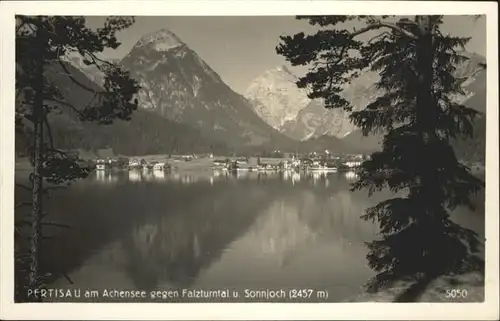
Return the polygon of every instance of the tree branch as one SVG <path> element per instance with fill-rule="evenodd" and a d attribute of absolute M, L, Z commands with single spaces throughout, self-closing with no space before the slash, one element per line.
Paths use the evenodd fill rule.
<path fill-rule="evenodd" d="M 15 224 L 16 227 L 18 227 L 22 225 L 25 225 L 30 226 L 31 224 L 31 222 L 27 220 L 19 220 L 21 221 L 16 221 Z"/>
<path fill-rule="evenodd" d="M 54 144 L 53 137 L 50 125 L 48 121 L 47 115 L 47 111 L 44 111 L 43 118 L 43 123 L 44 123 L 47 130 L 47 133 L 48 135 L 51 148 L 54 148 Z"/>
<path fill-rule="evenodd" d="M 54 240 L 61 239 L 61 237 L 59 236 L 48 236 L 46 237 L 42 237 L 42 240 Z"/>
<path fill-rule="evenodd" d="M 62 189 L 66 189 L 66 186 L 53 186 L 51 187 L 46 187 L 44 188 L 42 193 L 48 197 L 50 199 L 52 198 L 52 194 L 50 192 L 53 190 Z"/>
<path fill-rule="evenodd" d="M 99 62 L 98 61 L 111 67 L 114 67 L 115 65 L 108 61 L 103 60 L 99 58 L 94 54 L 89 52 L 85 52 L 84 54 L 89 55 L 91 58 L 93 63 L 97 68 L 97 69 L 105 74 L 105 72 L 97 62 Z"/>
<path fill-rule="evenodd" d="M 28 86 L 24 86 L 26 87 L 19 88 L 19 86 L 20 85 L 16 84 L 16 90 L 15 101 L 17 101 L 17 98 L 18 100 L 20 94 L 24 92 L 23 91 L 27 88 L 31 88 Z"/>
<path fill-rule="evenodd" d="M 60 150 L 53 148 L 49 148 L 48 150 L 54 153 L 60 154 L 62 155 L 66 155 L 66 153 Z"/>
<path fill-rule="evenodd" d="M 65 189 L 68 187 L 64 186 L 52 186 L 48 187 L 44 187 L 44 190 L 47 191 L 59 189 Z"/>
<path fill-rule="evenodd" d="M 24 233 L 23 233 L 21 228 L 17 226 L 15 226 L 15 234 L 16 234 L 21 237 L 26 237 L 28 236 Z"/>
<path fill-rule="evenodd" d="M 70 228 L 71 230 L 72 226 L 66 224 L 62 224 L 53 222 L 43 222 L 42 225 L 47 226 L 51 226 L 65 228 Z"/>
<path fill-rule="evenodd" d="M 49 226 L 59 227 L 64 228 L 74 228 L 71 226 L 66 224 L 62 224 L 53 222 L 42 222 L 42 225 Z M 31 224 L 32 223 L 28 220 L 19 220 L 21 221 L 16 221 L 15 224 L 16 226 L 25 225 L 30 226 Z"/>
<path fill-rule="evenodd" d="M 377 21 L 372 21 L 370 25 L 357 31 L 350 32 L 350 38 L 353 39 L 358 36 L 369 31 L 385 27 L 395 30 L 413 39 L 416 39 L 416 36 L 409 32 L 395 25 L 388 23 Z M 336 60 L 330 63 L 327 62 L 327 68 L 331 69 L 331 65 L 335 66 L 342 60 L 348 46 L 344 45 L 341 50 Z M 368 42 L 369 43 L 375 39 L 383 36 L 384 38 L 390 36 L 389 32 L 384 32 L 380 34 L 371 38 Z M 333 80 L 334 79 L 330 78 L 328 90 L 331 90 L 333 86 Z"/>
<path fill-rule="evenodd" d="M 78 114 L 78 115 L 83 117 L 83 114 L 75 107 L 71 104 L 64 101 L 53 98 L 47 98 L 44 100 L 49 101 L 50 101 L 61 104 L 65 106 L 69 107 Z"/>
<path fill-rule="evenodd" d="M 22 21 L 18 27 L 16 27 L 16 37 L 17 35 L 17 34 L 19 31 L 26 23 L 24 20 L 23 23 Z"/>
<path fill-rule="evenodd" d="M 24 189 L 28 191 L 32 191 L 32 187 L 31 189 L 30 187 L 19 183 L 15 183 L 15 187 L 18 187 Z"/>
<path fill-rule="evenodd" d="M 386 38 L 386 37 L 390 37 L 390 34 L 388 32 L 384 32 L 382 33 L 377 35 L 371 38 L 368 42 L 369 44 L 374 40 L 380 37 L 382 37 L 382 40 Z"/>
<path fill-rule="evenodd" d="M 37 32 L 38 31 L 34 29 L 32 25 L 33 24 L 27 23 L 26 25 L 30 28 L 33 33 L 36 34 Z M 38 30 L 38 26 L 36 26 L 37 28 Z"/>
<path fill-rule="evenodd" d="M 69 71 L 62 61 L 58 61 L 59 64 L 63 69 L 72 82 L 76 84 L 82 88 L 90 92 L 97 93 L 99 92 L 83 84 L 74 78 Z"/>
<path fill-rule="evenodd" d="M 33 204 L 30 202 L 21 202 L 17 204 L 16 203 L 15 208 L 17 208 L 25 206 L 30 206 Z"/>
<path fill-rule="evenodd" d="M 66 273 L 62 273 L 63 275 L 70 284 L 74 284 L 74 283 L 71 279 Z"/>
<path fill-rule="evenodd" d="M 342 60 L 345 53 L 347 49 L 347 45 L 344 45 L 342 48 L 338 57 L 334 62 L 330 63 L 327 62 L 327 67 L 330 71 L 334 70 L 334 66 L 332 69 L 331 65 L 333 64 L 333 66 L 337 65 Z M 334 83 L 334 77 L 332 76 L 333 77 L 329 77 L 328 91 L 330 92 L 332 90 Z"/>
<path fill-rule="evenodd" d="M 379 22 L 381 21 L 374 23 L 367 26 L 357 31 L 355 31 L 350 34 L 352 39 L 353 38 L 367 32 L 371 30 L 379 29 L 385 27 L 391 29 L 400 33 L 412 39 L 418 39 L 415 35 L 408 31 L 395 25 L 385 22 Z"/>

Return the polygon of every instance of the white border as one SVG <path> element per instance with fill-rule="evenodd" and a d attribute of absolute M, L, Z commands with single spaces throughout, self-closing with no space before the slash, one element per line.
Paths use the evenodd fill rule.
<path fill-rule="evenodd" d="M 128 1 L 50 1 L 0 2 L 1 61 L 0 166 L 0 200 L 1 204 L 0 223 L 1 246 L 0 311 L 2 319 L 36 319 L 95 320 L 109 318 L 133 320 L 174 319 L 178 320 L 193 319 L 251 319 L 255 320 L 314 319 L 382 319 L 389 320 L 410 318 L 414 320 L 432 319 L 447 320 L 498 319 L 499 315 L 498 214 L 498 8 L 497 2 L 375 1 L 169 1 Z M 250 15 L 359 14 L 393 14 L 400 15 L 431 14 L 460 15 L 487 14 L 487 103 L 486 206 L 486 290 L 484 303 L 415 303 L 411 304 L 377 303 L 336 303 L 302 304 L 255 303 L 211 304 L 197 303 L 194 308 L 191 304 L 94 304 L 90 305 L 83 303 L 13 304 L 13 247 L 14 123 L 14 14 L 77 15 Z"/>

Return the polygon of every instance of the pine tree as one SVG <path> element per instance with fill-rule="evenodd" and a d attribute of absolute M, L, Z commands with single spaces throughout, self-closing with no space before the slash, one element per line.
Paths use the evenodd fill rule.
<path fill-rule="evenodd" d="M 30 149 L 30 157 L 33 168 L 30 178 L 31 186 L 17 185 L 31 192 L 31 219 L 18 223 L 30 226 L 31 230 L 29 234 L 30 244 L 29 255 L 25 258 L 29 261 L 27 287 L 34 290 L 44 286 L 44 278 L 40 264 L 40 255 L 43 237 L 42 226 L 47 225 L 63 226 L 55 223 L 43 222 L 43 214 L 42 197 L 49 191 L 44 186 L 44 181 L 54 184 L 64 184 L 85 176 L 89 173 L 88 169 L 78 166 L 78 159 L 55 147 L 48 115 L 53 112 L 60 112 L 62 108 L 66 108 L 77 114 L 81 121 L 94 121 L 101 124 L 111 124 L 115 118 L 127 120 L 137 107 L 137 101 L 133 98 L 139 88 L 136 82 L 117 66 L 98 58 L 96 54 L 107 48 L 117 48 L 120 44 L 115 36 L 116 32 L 128 27 L 133 23 L 133 18 L 108 18 L 103 27 L 95 30 L 86 27 L 84 17 L 48 16 L 16 16 L 16 124 L 20 128 L 27 125 L 33 133 Z M 95 66 L 105 75 L 103 87 L 101 91 L 90 88 L 73 77 L 62 57 L 72 53 L 81 55 L 85 64 Z M 93 93 L 94 99 L 88 103 L 84 109 L 78 109 L 67 101 L 68 96 L 64 92 L 64 88 L 53 83 L 47 75 L 49 69 L 54 70 L 83 89 Z M 30 298 L 37 300 L 41 298 Z"/>
<path fill-rule="evenodd" d="M 384 189 L 403 195 L 386 200 L 367 210 L 362 219 L 379 221 L 381 239 L 368 243 L 369 252 L 367 256 L 369 264 L 378 274 L 366 284 L 369 290 L 376 291 L 383 286 L 389 286 L 399 280 L 415 281 L 398 299 L 404 301 L 416 300 L 430 282 L 440 276 L 481 269 L 485 263 L 476 256 L 481 243 L 476 233 L 453 222 L 449 216 L 457 206 L 473 207 L 471 196 L 483 187 L 483 182 L 471 175 L 469 168 L 457 159 L 449 140 L 457 137 L 471 137 L 476 111 L 456 102 L 454 96 L 463 94 L 461 83 L 465 80 L 454 77 L 455 68 L 467 58 L 459 53 L 470 39 L 445 35 L 440 30 L 443 16 L 416 16 L 412 18 L 398 18 L 391 16 L 314 16 L 296 18 L 308 20 L 310 24 L 321 26 L 317 33 L 307 36 L 302 33 L 292 36 L 283 36 L 276 50 L 294 65 L 312 65 L 310 71 L 296 83 L 301 88 L 310 88 L 309 97 L 323 99 L 327 108 L 341 108 L 351 113 L 350 118 L 362 131 L 365 136 L 381 132 L 385 134 L 382 149 L 363 162 L 359 180 L 352 185 L 352 190 L 367 189 L 369 194 Z M 381 94 L 363 109 L 354 112 L 350 102 L 341 96 L 342 88 L 366 70 L 378 72 L 381 78 L 376 85 Z M 363 26 L 358 29 L 344 27 L 354 22 Z M 361 40 L 362 36 L 374 35 L 370 40 Z"/>

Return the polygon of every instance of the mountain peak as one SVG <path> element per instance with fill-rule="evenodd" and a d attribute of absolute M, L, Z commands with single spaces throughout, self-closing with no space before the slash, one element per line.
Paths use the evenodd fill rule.
<path fill-rule="evenodd" d="M 262 74 L 253 80 L 253 85 L 256 82 L 291 82 L 295 87 L 295 83 L 297 80 L 297 76 L 290 71 L 287 66 L 283 65 L 279 65 L 273 68 L 268 69 Z"/>
<path fill-rule="evenodd" d="M 296 84 L 297 77 L 291 73 L 286 66 L 280 65 L 266 71 L 251 82 L 245 93 L 245 97 L 250 100 L 253 104 L 254 111 L 267 123 L 272 127 L 279 130 L 287 122 L 296 118 L 298 112 L 307 105 L 310 101 L 306 93 L 303 89 L 299 89 Z"/>
<path fill-rule="evenodd" d="M 165 28 L 143 35 L 139 40 L 136 45 L 136 47 L 142 47 L 148 45 L 154 46 L 155 50 L 160 51 L 166 51 L 184 44 L 181 40 L 176 34 L 169 30 Z"/>
<path fill-rule="evenodd" d="M 295 76 L 288 68 L 286 65 L 280 65 L 274 68 L 269 70 L 269 72 L 274 73 L 283 73 L 289 75 Z"/>

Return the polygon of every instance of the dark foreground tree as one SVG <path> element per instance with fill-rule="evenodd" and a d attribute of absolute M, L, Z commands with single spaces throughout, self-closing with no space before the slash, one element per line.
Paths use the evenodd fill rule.
<path fill-rule="evenodd" d="M 29 126 L 32 133 L 30 148 L 30 157 L 33 168 L 30 178 L 31 186 L 20 186 L 32 192 L 31 202 L 17 205 L 31 205 L 31 218 L 17 223 L 30 226 L 29 238 L 30 244 L 28 253 L 21 251 L 21 259 L 27 266 L 27 280 L 16 277 L 18 281 L 31 290 L 39 289 L 44 286 L 40 265 L 41 244 L 43 239 L 42 225 L 58 225 L 53 222 L 43 222 L 42 198 L 47 192 L 43 181 L 54 184 L 62 184 L 86 176 L 89 171 L 85 168 L 79 166 L 78 159 L 56 148 L 53 143 L 49 119 L 50 112 L 61 112 L 61 108 L 67 108 L 78 115 L 81 121 L 94 121 L 104 124 L 110 124 L 115 118 L 128 120 L 137 106 L 134 96 L 139 89 L 136 82 L 117 66 L 98 58 L 96 54 L 107 48 L 117 48 L 120 44 L 115 36 L 116 32 L 128 27 L 133 23 L 133 18 L 108 18 L 103 27 L 96 30 L 86 28 L 84 17 L 48 16 L 16 16 L 16 127 L 21 131 L 23 126 Z M 95 65 L 104 75 L 104 83 L 101 91 L 97 91 L 81 83 L 71 75 L 63 58 L 70 54 L 79 54 L 86 65 Z M 48 76 L 49 70 L 65 76 L 68 82 L 74 82 L 80 87 L 93 93 L 93 99 L 85 104 L 85 108 L 79 109 L 67 102 L 67 94 L 62 87 L 54 84 Z M 20 297 L 26 294 L 25 288 L 18 288 Z M 30 300 L 41 300 L 37 297 L 31 297 Z M 21 231 L 18 226 L 15 231 Z"/>
<path fill-rule="evenodd" d="M 312 65 L 310 71 L 298 81 L 298 87 L 311 89 L 309 97 L 323 99 L 327 108 L 341 108 L 351 113 L 351 120 L 362 129 L 364 136 L 381 131 L 385 134 L 382 149 L 363 163 L 359 179 L 353 186 L 353 190 L 367 188 L 370 195 L 378 190 L 387 189 L 401 196 L 384 201 L 366 211 L 365 220 L 379 221 L 381 239 L 368 243 L 369 251 L 367 258 L 371 267 L 379 273 L 366 285 L 373 291 L 399 280 L 416 281 L 399 299 L 403 301 L 416 300 L 430 282 L 439 276 L 481 269 L 485 264 L 476 254 L 481 243 L 475 232 L 460 226 L 450 220 L 450 214 L 458 206 L 472 207 L 471 196 L 483 187 L 483 182 L 471 175 L 470 170 L 456 158 L 450 139 L 460 136 L 471 138 L 476 111 L 458 103 L 455 97 L 463 93 L 461 83 L 465 80 L 454 77 L 456 66 L 468 59 L 459 53 L 469 39 L 441 34 L 442 16 L 417 16 L 410 18 L 398 18 L 391 16 L 314 16 L 297 18 L 321 27 L 318 32 L 309 36 L 300 33 L 293 36 L 283 36 L 276 50 L 294 65 Z M 352 112 L 352 105 L 341 96 L 342 88 L 366 70 L 377 71 L 381 77 L 376 85 L 380 92 L 379 96 L 361 110 Z M 358 29 L 349 27 L 358 24 Z"/>

